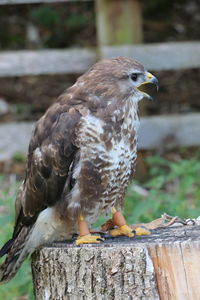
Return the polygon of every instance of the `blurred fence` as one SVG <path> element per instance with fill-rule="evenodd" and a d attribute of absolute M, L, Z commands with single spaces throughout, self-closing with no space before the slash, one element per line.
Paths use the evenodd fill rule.
<path fill-rule="evenodd" d="M 160 116 L 152 117 L 145 117 L 141 118 L 141 122 L 139 132 L 139 148 L 142 150 L 146 150 L 158 148 L 161 151 L 168 147 L 169 149 L 178 146 L 196 146 L 200 145 L 200 114 L 196 113 L 189 113 L 191 114 L 183 115 Z M 34 127 L 34 122 L 13 122 L 11 123 L 0 124 L 0 161 L 7 160 L 13 157 L 17 153 L 26 153 L 28 146 L 31 134 Z"/>
<path fill-rule="evenodd" d="M 128 56 L 137 59 L 149 70 L 174 70 L 200 67 L 200 42 L 179 42 L 167 43 L 141 44 L 142 38 L 142 14 L 139 0 L 96 0 L 97 38 L 98 42 L 97 49 L 71 49 L 61 50 L 57 49 L 49 50 L 30 50 L 8 51 L 0 52 L 0 77 L 4 77 L 45 74 L 79 74 L 85 71 L 95 62 L 101 58 L 108 58 L 116 56 Z M 193 114 L 144 118 L 142 121 L 142 125 L 140 133 L 140 147 L 143 149 L 150 149 L 160 147 L 167 144 L 176 145 L 200 145 L 200 114 Z M 57 1 L 49 0 L 0 0 L 0 5 L 6 4 L 39 3 L 43 2 L 47 3 L 60 2 L 68 2 L 73 0 L 61 0 Z M 17 150 L 24 152 L 26 142 L 21 142 L 21 147 L 17 136 L 20 130 L 16 130 L 12 144 L 16 143 Z M 2 144 L 4 140 L 1 136 L 0 153 L 6 153 L 6 143 Z M 6 129 L 7 125 L 0 124 L 0 136 Z M 127 33 L 113 35 L 117 28 Z M 14 150 L 5 155 L 1 155 L 0 159 L 7 158 L 8 154 L 11 156 Z M 25 134 L 26 138 L 28 141 L 30 137 Z M 16 128 L 21 125 L 16 123 Z M 81 2 L 90 0 L 79 0 Z M 118 10 L 115 9 L 118 5 Z"/>
<path fill-rule="evenodd" d="M 97 54 L 97 50 L 85 49 L 51 50 L 28 50 L 0 52 L 0 77 L 4 77 L 30 75 L 71 73 L 72 74 L 79 74 L 85 71 L 96 61 L 101 57 L 104 58 L 110 58 L 116 56 L 126 56 L 134 58 L 144 64 L 147 69 L 155 71 L 166 70 L 174 70 L 200 67 L 200 42 L 174 42 L 172 43 L 162 43 L 138 45 L 110 46 L 106 46 L 100 47 Z"/>

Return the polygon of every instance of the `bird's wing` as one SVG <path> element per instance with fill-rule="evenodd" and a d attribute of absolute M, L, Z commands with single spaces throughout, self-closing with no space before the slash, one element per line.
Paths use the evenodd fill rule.
<path fill-rule="evenodd" d="M 59 202 L 66 181 L 68 182 L 70 191 L 71 179 L 71 166 L 75 167 L 75 165 L 78 149 L 74 144 L 75 132 L 81 116 L 77 109 L 64 109 L 60 103 L 55 103 L 38 122 L 32 137 L 29 148 L 26 177 L 20 189 L 16 202 L 16 224 L 14 232 L 17 233 L 20 229 L 20 225 L 29 225 L 35 222 L 39 212 L 49 206 L 53 206 L 58 200 Z"/>

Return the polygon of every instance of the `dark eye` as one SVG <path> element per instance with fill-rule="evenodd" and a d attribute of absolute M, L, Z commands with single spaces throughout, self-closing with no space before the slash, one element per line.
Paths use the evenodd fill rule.
<path fill-rule="evenodd" d="M 138 74 L 137 73 L 133 73 L 131 74 L 131 78 L 133 81 L 137 81 L 138 77 Z"/>

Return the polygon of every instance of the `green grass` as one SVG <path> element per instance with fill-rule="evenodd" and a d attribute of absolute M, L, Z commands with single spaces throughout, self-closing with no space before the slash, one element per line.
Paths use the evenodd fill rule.
<path fill-rule="evenodd" d="M 149 179 L 141 186 L 147 189 L 148 196 L 146 197 L 139 195 L 133 191 L 131 185 L 127 193 L 125 205 L 125 214 L 129 223 L 136 223 L 140 221 L 147 222 L 159 217 L 165 212 L 170 215 L 174 216 L 176 215 L 182 218 L 194 218 L 200 216 L 200 153 L 198 152 L 192 159 L 180 159 L 177 161 L 170 161 L 158 156 L 152 156 L 147 159 L 149 170 Z"/>
<path fill-rule="evenodd" d="M 141 186 L 145 189 L 147 196 L 143 196 L 135 192 L 131 184 L 128 190 L 124 207 L 125 216 L 129 224 L 141 222 L 149 222 L 158 217 L 165 212 L 173 216 L 177 215 L 180 217 L 198 217 L 200 213 L 200 153 L 196 153 L 191 159 L 181 159 L 179 156 L 176 161 L 172 161 L 156 156 L 149 157 L 147 161 L 149 170 L 148 177 L 144 183 L 134 182 Z M 0 245 L 10 238 L 13 226 L 14 214 L 14 205 L 16 189 L 16 183 L 9 182 L 2 176 L 0 176 Z M 30 262 L 27 259 L 14 279 L 6 285 L 0 286 L 0 300 L 16 300 L 21 296 L 26 296 L 29 300 L 34 299 L 32 290 Z M 101 216 L 94 226 L 98 226 L 104 222 L 105 218 Z"/>
<path fill-rule="evenodd" d="M 0 247 L 11 237 L 14 221 L 14 205 L 16 192 L 19 184 L 14 182 L 10 182 L 4 178 L 1 174 L 0 179 Z M 16 300 L 23 296 L 28 296 L 23 299 L 34 300 L 32 287 L 31 274 L 30 261 L 26 260 L 17 274 L 10 282 L 4 285 L 0 285 L 0 300 Z M 1 264 L 4 260 L 4 257 L 0 260 Z"/>

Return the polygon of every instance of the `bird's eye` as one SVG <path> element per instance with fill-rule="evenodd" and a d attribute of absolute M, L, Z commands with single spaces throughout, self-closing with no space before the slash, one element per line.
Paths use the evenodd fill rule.
<path fill-rule="evenodd" d="M 131 74 L 131 78 L 133 81 L 137 81 L 138 77 L 138 74 L 137 73 L 133 73 Z"/>

